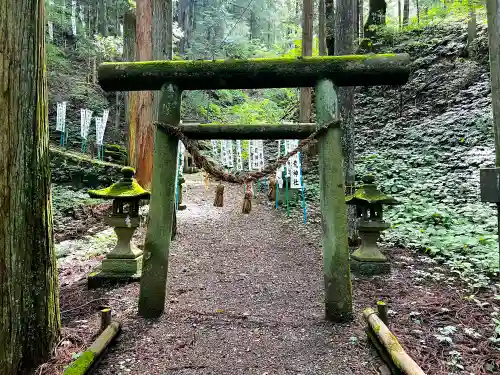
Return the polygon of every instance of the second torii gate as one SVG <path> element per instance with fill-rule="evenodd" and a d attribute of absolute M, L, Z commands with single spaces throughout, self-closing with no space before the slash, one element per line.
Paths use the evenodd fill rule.
<path fill-rule="evenodd" d="M 225 138 L 238 139 L 253 137 L 251 127 L 240 132 L 233 127 L 226 135 L 223 128 L 214 125 L 191 128 L 187 125 L 180 125 L 181 96 L 183 90 L 283 88 L 288 87 L 316 87 L 316 125 L 334 124 L 318 139 L 319 151 L 320 195 L 323 233 L 323 267 L 325 291 L 325 318 L 332 321 L 344 321 L 352 318 L 352 300 L 349 259 L 346 206 L 345 202 L 342 147 L 336 86 L 402 85 L 407 82 L 409 74 L 409 56 L 405 54 L 387 54 L 383 55 L 357 55 L 341 56 L 236 60 L 192 61 L 158 61 L 102 64 L 99 68 L 99 82 L 102 88 L 107 91 L 162 90 L 158 121 L 181 128 L 189 136 L 196 134 L 197 139 Z M 177 139 L 169 135 L 160 127 L 156 127 L 155 135 L 152 185 L 148 226 L 145 243 L 139 302 L 139 314 L 145 317 L 156 317 L 162 314 L 165 306 L 169 252 L 174 206 L 175 179 L 177 155 Z M 282 131 L 274 126 L 260 126 L 254 130 L 260 139 L 299 139 L 312 133 L 314 129 L 308 124 L 294 126 L 284 125 Z"/>

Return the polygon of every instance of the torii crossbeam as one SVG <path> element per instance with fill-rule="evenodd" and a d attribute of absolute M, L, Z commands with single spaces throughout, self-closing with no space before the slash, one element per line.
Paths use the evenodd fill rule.
<path fill-rule="evenodd" d="M 335 123 L 318 140 L 319 149 L 320 195 L 322 217 L 325 296 L 325 315 L 328 320 L 344 321 L 352 318 L 352 299 L 349 260 L 346 207 L 344 193 L 343 159 L 336 86 L 402 85 L 407 82 L 409 75 L 409 56 L 405 54 L 339 56 L 235 60 L 193 61 L 157 61 L 102 64 L 99 68 L 99 84 L 107 91 L 162 90 L 158 121 L 178 127 L 180 122 L 181 96 L 183 90 L 272 88 L 289 87 L 316 87 L 316 126 Z M 149 218 L 144 250 L 143 269 L 140 288 L 139 314 L 145 317 L 156 317 L 162 314 L 165 306 L 169 251 L 174 205 L 174 189 L 177 155 L 177 139 L 168 134 L 158 126 L 155 131 L 154 162 Z M 240 132 L 232 126 L 231 133 L 221 137 L 225 129 L 212 127 L 202 130 L 184 127 L 191 135 L 199 133 L 200 137 L 207 136 L 207 131 L 221 138 L 239 139 L 252 137 L 248 129 Z M 287 135 L 292 138 L 301 138 L 312 130 L 310 125 L 286 127 Z M 268 127 L 259 127 L 257 136 L 261 139 L 276 137 L 276 131 Z"/>

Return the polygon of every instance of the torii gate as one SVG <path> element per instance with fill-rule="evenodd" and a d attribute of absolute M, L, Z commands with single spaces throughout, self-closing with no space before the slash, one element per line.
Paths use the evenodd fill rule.
<path fill-rule="evenodd" d="M 162 90 L 158 121 L 174 126 L 180 127 L 187 136 L 199 139 L 247 139 L 251 138 L 268 139 L 300 139 L 312 133 L 315 127 L 308 124 L 280 125 L 281 129 L 275 125 L 239 128 L 211 125 L 198 126 L 180 125 L 181 96 L 183 90 L 287 88 L 292 87 L 316 87 L 316 125 L 334 124 L 318 139 L 319 153 L 320 193 L 323 236 L 323 267 L 325 290 L 325 318 L 332 321 L 344 321 L 352 318 L 352 301 L 347 228 L 347 218 L 344 191 L 343 162 L 340 125 L 336 86 L 402 85 L 407 82 L 409 74 L 409 55 L 403 54 L 339 56 L 234 60 L 192 61 L 158 61 L 115 63 L 104 63 L 99 68 L 99 84 L 106 91 Z M 160 127 L 156 127 L 155 134 L 153 172 L 149 218 L 144 250 L 143 269 L 140 286 L 139 314 L 145 317 L 156 317 L 163 314 L 166 296 L 169 249 L 175 199 L 174 195 L 178 140 Z"/>

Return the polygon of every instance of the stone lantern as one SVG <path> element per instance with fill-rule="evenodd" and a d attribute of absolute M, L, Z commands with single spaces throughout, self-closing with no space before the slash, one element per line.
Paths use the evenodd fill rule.
<path fill-rule="evenodd" d="M 139 225 L 139 204 L 141 199 L 149 199 L 150 192 L 142 188 L 134 178 L 135 170 L 130 167 L 124 167 L 121 171 L 123 175 L 122 179 L 107 188 L 96 190 L 89 190 L 88 194 L 93 198 L 97 198 L 113 200 L 112 214 L 107 219 L 107 223 L 114 228 L 117 238 L 117 243 L 114 249 L 108 253 L 106 257 L 102 262 L 101 272 L 97 273 L 93 273 L 89 275 L 88 282 L 89 287 L 97 287 L 105 283 L 121 281 L 134 281 L 140 278 L 142 267 L 143 252 L 130 241 L 136 229 Z"/>
<path fill-rule="evenodd" d="M 358 219 L 358 229 L 361 240 L 361 246 L 351 254 L 351 268 L 354 273 L 369 275 L 381 274 L 390 272 L 390 265 L 385 255 L 380 251 L 377 242 L 380 237 L 381 232 L 389 228 L 391 225 L 383 220 L 383 205 L 394 205 L 399 203 L 397 200 L 381 192 L 374 183 L 374 178 L 371 174 L 362 178 L 363 184 L 351 195 L 346 198 L 346 204 L 355 205 Z"/>

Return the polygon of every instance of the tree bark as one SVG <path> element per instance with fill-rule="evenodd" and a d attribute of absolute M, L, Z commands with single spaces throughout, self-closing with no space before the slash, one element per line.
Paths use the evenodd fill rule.
<path fill-rule="evenodd" d="M 401 4 L 401 0 L 398 0 L 398 26 L 400 31 L 402 28 L 402 13 Z"/>
<path fill-rule="evenodd" d="M 1 0 L 0 5 L 0 28 L 2 32 L 0 72 L 0 160 L 0 373 L 6 375 L 29 374 L 35 367 L 48 358 L 58 336 L 60 327 L 57 266 L 53 245 L 50 180 L 47 96 L 47 86 L 45 66 L 44 0 Z"/>
<path fill-rule="evenodd" d="M 474 2 L 471 0 L 469 0 L 468 7 L 469 7 L 468 12 L 469 10 L 468 27 L 468 35 L 467 44 L 469 48 L 471 44 L 476 37 L 477 35 L 477 20 L 475 6 Z"/>
<path fill-rule="evenodd" d="M 326 7 L 325 0 L 318 0 L 318 28 L 319 48 L 319 52 L 320 56 L 324 56 L 328 54 L 327 52 L 326 37 Z"/>
<path fill-rule="evenodd" d="M 132 136 L 133 132 L 131 132 L 131 142 L 135 141 L 135 164 L 137 181 L 145 188 L 151 187 L 153 155 L 152 153 L 153 147 L 153 137 L 152 118 L 153 93 L 150 91 L 140 91 L 137 96 L 137 105 L 135 113 L 135 139 L 134 141 Z M 152 46 L 153 0 L 141 0 L 136 2 L 136 58 L 140 61 L 149 61 L 153 59 Z"/>
<path fill-rule="evenodd" d="M 335 4 L 334 0 L 325 0 L 325 4 L 326 26 L 326 43 L 329 57 L 334 55 L 335 35 Z"/>
<path fill-rule="evenodd" d="M 107 21 L 106 0 L 100 0 L 99 7 L 99 30 L 102 36 L 107 36 L 108 34 Z"/>
<path fill-rule="evenodd" d="M 172 0 L 152 0 L 153 8 L 152 47 L 152 55 L 154 60 L 171 60 L 173 55 L 172 46 L 172 29 L 173 25 Z M 154 92 L 153 111 L 153 117 L 156 121 L 158 118 L 159 103 L 161 92 L 157 91 Z M 151 135 L 151 142 L 153 139 Z"/>
<path fill-rule="evenodd" d="M 360 47 L 364 50 L 369 50 L 373 51 L 372 45 L 374 40 L 376 37 L 376 29 L 372 26 L 384 26 L 386 22 L 386 10 L 387 8 L 385 0 L 369 0 L 369 15 L 364 27 L 364 40 Z"/>
<path fill-rule="evenodd" d="M 135 124 L 136 114 L 137 92 L 132 91 L 124 94 L 126 95 L 125 104 L 125 117 L 128 130 L 128 164 L 134 166 L 136 165 L 135 154 L 135 132 L 136 126 Z M 129 9 L 124 15 L 124 59 L 127 61 L 135 61 L 136 57 L 135 49 L 136 37 L 136 21 L 135 12 L 133 9 Z"/>
<path fill-rule="evenodd" d="M 359 32 L 359 37 L 361 40 L 364 36 L 364 2 L 363 0 L 359 0 L 358 13 L 359 20 L 358 24 Z"/>
<path fill-rule="evenodd" d="M 338 95 L 340 107 L 340 115 L 342 123 L 342 144 L 344 160 L 344 176 L 345 180 L 346 194 L 352 194 L 355 180 L 354 159 L 354 153 L 355 149 L 354 140 L 354 118 L 353 114 L 354 104 L 354 88 L 350 87 L 340 87 L 338 90 Z M 335 55 L 348 55 L 354 53 L 355 26 L 358 20 L 356 16 L 357 0 L 337 0 L 335 38 Z M 356 213 L 354 208 L 350 207 L 347 212 L 348 216 L 348 224 L 349 238 L 354 241 L 357 237 L 356 220 Z"/>
<path fill-rule="evenodd" d="M 417 24 L 420 24 L 420 7 L 419 0 L 415 0 L 416 12 L 417 20 Z"/>
<path fill-rule="evenodd" d="M 409 22 L 409 0 L 404 0 L 403 13 L 403 25 L 404 27 L 408 26 Z"/>
<path fill-rule="evenodd" d="M 313 0 L 303 0 L 303 17 L 302 40 L 302 56 L 312 56 L 312 48 L 313 26 Z M 311 118 L 311 107 L 312 89 L 309 87 L 301 87 L 299 121 L 302 122 L 309 122 Z"/>

